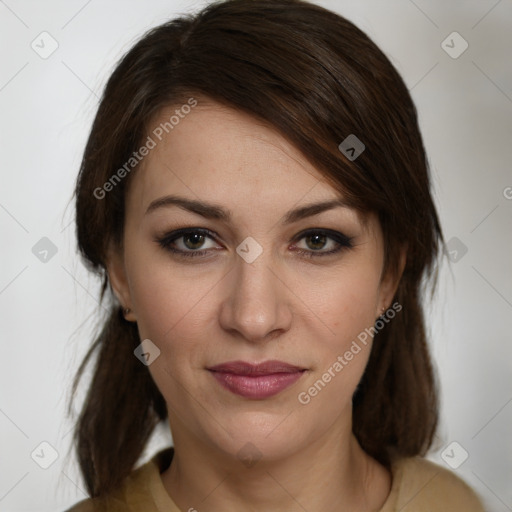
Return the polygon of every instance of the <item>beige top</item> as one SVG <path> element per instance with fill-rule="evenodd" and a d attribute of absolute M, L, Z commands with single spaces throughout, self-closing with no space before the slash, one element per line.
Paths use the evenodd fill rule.
<path fill-rule="evenodd" d="M 434 511 L 467 512 L 486 512 L 474 491 L 462 480 L 449 470 L 420 457 L 400 459 L 392 467 L 392 488 L 387 500 L 379 512 L 430 512 Z M 168 448 L 159 452 L 148 462 L 132 472 L 119 489 L 107 498 L 97 499 L 85 499 L 66 512 L 95 512 L 99 511 L 118 512 L 186 512 L 179 509 L 169 495 L 163 485 L 160 474 L 169 467 L 173 454 L 173 448 Z"/>

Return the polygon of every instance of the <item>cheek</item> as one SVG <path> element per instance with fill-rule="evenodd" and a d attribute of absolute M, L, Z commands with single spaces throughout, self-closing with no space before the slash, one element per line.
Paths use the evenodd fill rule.
<path fill-rule="evenodd" d="M 302 281 L 303 285 L 300 295 L 301 299 L 314 311 L 320 312 L 317 332 L 319 341 L 310 347 L 316 363 L 311 374 L 301 387 L 297 398 L 299 403 L 306 407 L 304 413 L 310 415 L 324 414 L 326 420 L 333 421 L 342 408 L 351 408 L 351 398 L 362 376 L 369 357 L 372 345 L 372 330 L 376 317 L 376 309 L 379 297 L 379 272 L 375 265 L 369 264 L 346 269 L 336 275 L 336 279 L 316 280 L 307 279 Z M 306 282 L 317 282 L 316 292 L 307 293 Z"/>
<path fill-rule="evenodd" d="M 365 329 L 374 325 L 379 297 L 379 272 L 372 263 L 367 265 L 349 266 L 329 276 L 304 276 L 296 287 L 295 291 L 304 304 L 304 312 L 308 309 L 315 313 L 323 329 L 322 344 L 317 345 L 323 347 L 326 353 L 342 350 Z"/>
<path fill-rule="evenodd" d="M 191 350 L 205 338 L 205 333 L 214 333 L 219 330 L 218 317 L 221 304 L 218 304 L 220 289 L 225 296 L 231 295 L 224 288 L 229 280 L 223 282 L 222 271 L 214 271 L 209 266 L 176 264 L 158 250 L 150 249 L 135 245 L 126 252 L 125 261 L 129 277 L 130 289 L 141 339 L 149 338 L 168 352 L 175 352 L 178 345 Z M 302 329 L 305 337 L 313 336 L 319 341 L 313 345 L 306 344 L 324 365 L 336 354 L 344 353 L 356 337 L 374 323 L 378 292 L 379 277 L 375 263 L 372 259 L 360 260 L 326 272 L 323 268 L 303 269 L 292 268 L 283 272 L 284 281 L 291 292 L 286 302 L 293 311 L 295 322 L 291 329 Z M 179 344 L 173 343 L 173 340 L 180 340 Z"/>
<path fill-rule="evenodd" d="M 332 332 L 322 337 L 322 342 L 313 349 L 316 363 L 311 373 L 298 390 L 296 398 L 303 415 L 315 421 L 320 432 L 326 425 L 332 425 L 341 414 L 349 417 L 352 409 L 352 398 L 366 367 L 372 347 L 372 329 L 374 325 L 374 309 L 368 306 L 368 301 L 372 302 L 375 296 L 375 291 L 358 289 L 357 293 L 343 294 L 333 294 L 337 307 L 328 308 L 329 314 L 324 316 L 326 324 L 331 320 Z"/>
<path fill-rule="evenodd" d="M 160 349 L 160 356 L 150 365 L 149 370 L 158 388 L 163 392 L 170 407 L 178 407 L 182 415 L 187 401 L 183 389 L 191 390 L 190 381 L 195 369 L 199 368 L 204 357 L 205 341 L 205 333 L 210 332 L 208 327 L 211 316 L 212 285 L 208 279 L 190 278 L 179 267 L 166 264 L 156 264 L 148 265 L 149 257 L 144 264 L 143 258 L 134 258 L 127 263 L 130 275 L 130 286 L 134 308 L 136 312 L 140 339 L 149 339 Z"/>
<path fill-rule="evenodd" d="M 175 265 L 163 255 L 134 250 L 130 258 L 126 258 L 126 265 L 129 278 L 130 292 L 135 310 L 137 314 L 137 322 L 141 336 L 163 341 L 177 331 L 193 330 L 199 328 L 193 319 L 205 313 L 208 302 L 208 295 L 214 291 L 215 281 L 211 274 L 200 271 L 188 269 L 183 265 Z"/>
<path fill-rule="evenodd" d="M 217 321 L 215 313 L 215 300 L 218 295 L 216 288 L 221 276 L 210 272 L 171 263 L 168 258 L 135 249 L 125 260 L 129 277 L 131 296 L 136 313 L 140 340 L 149 339 L 160 349 L 160 355 L 149 368 L 157 387 L 163 391 L 167 401 L 177 406 L 181 402 L 187 403 L 182 391 L 184 386 L 187 390 L 196 389 L 193 394 L 198 395 L 200 391 L 195 388 L 194 373 L 204 367 L 205 355 Z M 179 408 L 183 410 L 183 403 Z"/>

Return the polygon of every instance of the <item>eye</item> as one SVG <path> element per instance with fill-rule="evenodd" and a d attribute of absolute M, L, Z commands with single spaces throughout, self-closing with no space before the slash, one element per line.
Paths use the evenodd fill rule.
<path fill-rule="evenodd" d="M 297 235 L 296 240 L 300 241 L 305 240 L 305 247 L 295 246 L 294 250 L 302 255 L 306 257 L 314 257 L 330 255 L 353 247 L 352 238 L 347 236 L 340 232 L 332 230 L 322 229 L 312 229 Z"/>
<path fill-rule="evenodd" d="M 156 242 L 163 248 L 171 252 L 188 257 L 204 256 L 210 250 L 220 248 L 215 244 L 213 239 L 215 235 L 211 232 L 203 228 L 185 228 L 174 231 L 156 239 Z"/>
<path fill-rule="evenodd" d="M 155 241 L 164 249 L 172 253 L 178 257 L 206 257 L 211 254 L 211 251 L 221 249 L 219 245 L 215 243 L 216 234 L 204 228 L 182 228 L 166 234 L 160 237 L 155 238 Z M 326 229 L 311 229 L 301 233 L 295 237 L 296 242 L 300 242 L 304 241 L 305 245 L 296 243 L 291 248 L 292 251 L 297 253 L 306 258 L 325 256 L 331 255 L 353 247 L 352 238 L 348 237 L 342 233 L 337 231 Z"/>

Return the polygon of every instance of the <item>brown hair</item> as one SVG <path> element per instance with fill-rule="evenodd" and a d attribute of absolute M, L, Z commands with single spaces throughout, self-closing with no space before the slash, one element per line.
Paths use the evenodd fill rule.
<path fill-rule="evenodd" d="M 428 351 L 422 307 L 423 278 L 434 275 L 442 236 L 431 194 L 427 161 L 414 107 L 406 86 L 389 60 L 365 34 L 343 17 L 317 6 L 297 0 L 231 0 L 211 4 L 196 15 L 180 17 L 148 31 L 121 60 L 107 83 L 86 147 L 76 187 L 76 224 L 79 249 L 86 262 L 103 280 L 101 299 L 108 302 L 109 314 L 100 333 L 84 359 L 74 380 L 74 391 L 86 366 L 95 357 L 93 378 L 74 433 L 80 467 L 90 496 L 107 495 L 136 465 L 156 424 L 167 417 L 166 405 L 149 372 L 132 353 L 140 341 L 136 325 L 125 321 L 111 292 L 105 270 L 108 245 L 113 242 L 122 247 L 125 190 L 130 177 L 122 180 L 100 199 L 95 193 L 131 156 L 148 136 L 149 123 L 163 107 L 184 102 L 191 96 L 214 99 L 270 123 L 289 139 L 345 198 L 359 212 L 377 212 L 385 239 L 385 271 L 397 272 L 401 247 L 407 247 L 407 261 L 394 299 L 402 305 L 402 311 L 377 334 L 367 367 L 353 399 L 353 431 L 365 451 L 387 467 L 394 458 L 424 454 L 433 441 L 438 412 L 436 384 Z M 351 133 L 365 143 L 365 151 L 352 162 L 337 147 Z"/>

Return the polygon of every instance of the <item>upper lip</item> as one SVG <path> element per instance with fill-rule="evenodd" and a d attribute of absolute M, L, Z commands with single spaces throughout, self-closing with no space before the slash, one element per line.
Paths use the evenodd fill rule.
<path fill-rule="evenodd" d="M 257 376 L 262 375 L 267 375 L 279 373 L 294 373 L 306 370 L 300 367 L 276 360 L 269 360 L 259 363 L 253 364 L 242 361 L 232 361 L 209 367 L 208 370 L 218 372 L 229 373 L 237 375 L 253 375 Z"/>

